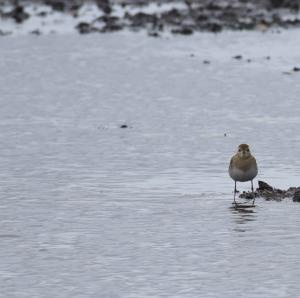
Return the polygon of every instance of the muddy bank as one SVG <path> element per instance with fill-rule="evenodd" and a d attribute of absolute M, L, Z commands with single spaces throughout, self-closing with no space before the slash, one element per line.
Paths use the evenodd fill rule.
<path fill-rule="evenodd" d="M 109 32 L 121 30 L 126 28 L 134 31 L 143 30 L 147 30 L 150 36 L 158 37 L 162 31 L 169 31 L 175 34 L 189 35 L 196 31 L 220 32 L 225 29 L 236 30 L 259 30 L 263 31 L 269 28 L 281 28 L 298 27 L 300 23 L 299 13 L 300 1 L 295 1 L 267 0 L 263 1 L 227 0 L 222 1 L 210 0 L 199 1 L 185 0 L 180 2 L 130 1 L 124 1 L 112 2 L 108 0 L 100 0 L 94 1 L 98 16 L 90 20 L 80 20 L 81 9 L 83 5 L 87 5 L 85 1 L 77 1 L 47 0 L 45 1 L 2 1 L 0 5 L 0 11 L 1 19 L 12 19 L 19 24 L 27 21 L 36 13 L 27 11 L 27 6 L 33 3 L 37 6 L 42 5 L 49 7 L 52 11 L 70 15 L 79 20 L 75 26 L 79 33 L 84 34 L 96 32 Z M 50 14 L 49 9 L 38 13 L 39 18 L 46 18 Z M 10 5 L 10 9 L 4 8 Z M 149 10 L 149 5 L 153 6 Z"/>
<path fill-rule="evenodd" d="M 255 197 L 261 197 L 267 200 L 281 201 L 284 199 L 289 198 L 293 200 L 295 202 L 300 202 L 300 187 L 291 187 L 286 190 L 279 189 L 274 187 L 263 181 L 258 181 L 258 183 L 259 187 L 256 189 L 255 193 Z M 239 197 L 241 198 L 252 199 L 253 197 L 252 193 L 250 192 L 243 192 Z"/>

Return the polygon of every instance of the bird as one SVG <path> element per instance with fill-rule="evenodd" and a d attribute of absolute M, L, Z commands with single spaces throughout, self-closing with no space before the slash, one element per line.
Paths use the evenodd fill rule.
<path fill-rule="evenodd" d="M 255 198 L 253 192 L 254 192 L 253 185 L 253 179 L 258 175 L 258 170 L 257 163 L 255 157 L 251 154 L 250 150 L 249 145 L 245 144 L 239 144 L 237 153 L 231 158 L 228 171 L 230 176 L 235 182 L 234 193 L 234 204 L 236 204 L 235 195 L 237 191 L 236 186 L 238 182 L 244 182 L 251 181 L 251 186 L 253 201 L 254 206 Z"/>

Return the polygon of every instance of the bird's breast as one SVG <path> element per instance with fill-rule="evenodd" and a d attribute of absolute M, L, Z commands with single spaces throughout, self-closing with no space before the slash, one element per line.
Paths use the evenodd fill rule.
<path fill-rule="evenodd" d="M 236 181 L 243 182 L 253 180 L 256 176 L 258 171 L 256 166 L 253 166 L 246 170 L 243 170 L 236 167 L 231 167 L 229 170 L 229 174 L 232 179 Z"/>

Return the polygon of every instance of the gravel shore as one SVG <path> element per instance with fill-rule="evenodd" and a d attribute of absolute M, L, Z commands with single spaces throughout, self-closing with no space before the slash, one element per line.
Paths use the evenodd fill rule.
<path fill-rule="evenodd" d="M 157 37 L 165 31 L 177 34 L 189 35 L 196 31 L 217 32 L 224 30 L 254 30 L 265 31 L 271 28 L 283 28 L 298 27 L 300 23 L 299 10 L 299 1 L 241 1 L 233 0 L 215 1 L 211 0 L 197 1 L 188 0 L 171 2 L 143 1 L 122 1 L 112 2 L 105 0 L 92 2 L 78 1 L 46 1 L 0 1 L 0 35 L 10 34 L 9 30 L 2 29 L 4 21 L 12 20 L 18 24 L 22 24 L 34 17 L 38 17 L 42 23 L 52 15 L 59 13 L 73 18 L 74 26 L 80 34 L 84 34 L 96 32 L 109 32 L 127 29 L 135 31 L 146 30 L 150 36 Z M 42 29 L 38 27 L 31 31 L 36 34 L 41 33 Z M 82 9 L 88 5 L 89 9 Z"/>

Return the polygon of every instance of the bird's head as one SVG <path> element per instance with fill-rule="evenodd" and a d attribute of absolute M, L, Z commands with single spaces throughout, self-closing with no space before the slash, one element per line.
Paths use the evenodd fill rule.
<path fill-rule="evenodd" d="M 248 145 L 246 144 L 240 144 L 238 148 L 238 152 L 236 153 L 240 156 L 238 157 L 245 159 L 251 156 L 251 153 Z"/>

